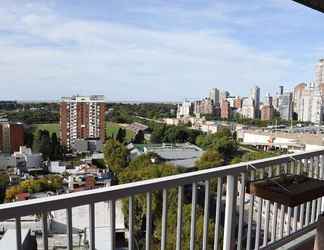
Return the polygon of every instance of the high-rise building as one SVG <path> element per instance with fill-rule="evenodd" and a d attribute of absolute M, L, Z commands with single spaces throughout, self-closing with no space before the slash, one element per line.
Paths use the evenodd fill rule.
<path fill-rule="evenodd" d="M 209 93 L 209 99 L 211 99 L 212 100 L 214 105 L 218 104 L 220 101 L 220 93 L 218 89 L 216 88 L 212 88 Z"/>
<path fill-rule="evenodd" d="M 320 59 L 319 63 L 316 65 L 315 72 L 315 82 L 317 86 L 323 84 L 324 84 L 324 59 Z"/>
<path fill-rule="evenodd" d="M 75 143 L 77 139 L 100 139 L 103 143 L 105 139 L 105 116 L 106 106 L 104 96 L 98 95 L 92 96 L 82 96 L 62 97 L 60 105 L 60 133 L 61 143 L 66 146 L 68 150 L 72 148 L 70 147 Z"/>
<path fill-rule="evenodd" d="M 292 93 L 290 92 L 286 92 L 279 96 L 278 101 L 278 110 L 280 114 L 280 117 L 285 120 L 291 120 L 292 118 L 293 106 L 292 97 Z"/>
<path fill-rule="evenodd" d="M 274 112 L 274 110 L 273 106 L 268 104 L 263 104 L 265 105 L 262 105 L 260 109 L 261 113 L 261 120 L 267 121 L 272 120 Z"/>
<path fill-rule="evenodd" d="M 294 112 L 296 112 L 298 119 L 302 119 L 303 111 L 303 96 L 305 95 L 306 87 L 307 87 L 306 83 L 301 83 L 296 86 L 295 86 L 293 94 L 293 104 Z"/>
<path fill-rule="evenodd" d="M 231 109 L 230 102 L 226 100 L 224 100 L 221 105 L 221 118 L 224 119 L 229 119 L 231 115 Z"/>
<path fill-rule="evenodd" d="M 235 99 L 234 104 L 234 108 L 239 109 L 241 109 L 242 105 L 242 100 L 238 95 Z"/>
<path fill-rule="evenodd" d="M 192 103 L 190 101 L 186 100 L 181 104 L 178 104 L 177 111 L 177 117 L 178 119 L 183 118 L 190 117 L 190 116 L 192 112 Z"/>
<path fill-rule="evenodd" d="M 250 96 L 249 98 L 245 98 L 242 103 L 241 114 L 244 118 L 255 119 L 255 109 L 254 98 L 253 100 Z"/>
<path fill-rule="evenodd" d="M 0 123 L 0 152 L 5 153 L 12 153 L 19 150 L 20 146 L 24 146 L 24 129 L 23 124 L 19 123 L 1 122 Z"/>
<path fill-rule="evenodd" d="M 195 101 L 194 106 L 194 113 L 197 114 L 214 114 L 215 109 L 214 108 L 213 101 L 211 99 L 207 98 L 206 99 Z"/>
<path fill-rule="evenodd" d="M 254 100 L 255 116 L 257 118 L 259 118 L 260 104 L 260 88 L 258 86 L 254 86 L 251 90 L 251 92 L 250 97 Z"/>

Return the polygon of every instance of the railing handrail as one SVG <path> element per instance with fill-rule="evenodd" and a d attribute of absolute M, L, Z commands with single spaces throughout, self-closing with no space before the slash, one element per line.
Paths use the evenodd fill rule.
<path fill-rule="evenodd" d="M 209 169 L 180 174 L 164 177 L 130 183 L 79 192 L 48 197 L 10 203 L 0 205 L 0 221 L 3 221 L 12 218 L 25 216 L 33 214 L 39 214 L 49 211 L 63 209 L 111 200 L 115 200 L 147 192 L 150 192 L 175 187 L 205 180 L 214 177 L 222 177 L 230 175 L 237 175 L 249 171 L 247 166 L 252 166 L 256 169 L 261 169 L 273 165 L 285 163 L 295 160 L 300 160 L 322 155 L 324 155 L 324 150 L 314 150 L 316 151 L 311 151 L 278 156 L 264 159 L 217 167 Z"/>

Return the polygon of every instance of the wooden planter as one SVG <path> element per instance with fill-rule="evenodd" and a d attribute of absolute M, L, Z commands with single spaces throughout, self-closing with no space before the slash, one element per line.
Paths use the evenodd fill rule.
<path fill-rule="evenodd" d="M 324 196 L 324 181 L 300 175 L 285 175 L 271 178 L 247 183 L 247 193 L 260 197 L 264 199 L 291 207 L 294 207 L 298 205 L 306 202 L 311 201 Z"/>

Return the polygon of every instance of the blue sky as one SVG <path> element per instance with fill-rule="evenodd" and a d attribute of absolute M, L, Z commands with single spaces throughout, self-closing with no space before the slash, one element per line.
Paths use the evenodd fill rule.
<path fill-rule="evenodd" d="M 290 0 L 217 0 L 213 1 L 201 0 L 68 0 L 1 0 L 0 9 L 0 99 L 37 100 L 54 100 L 66 95 L 81 94 L 104 94 L 108 101 L 129 100 L 162 101 L 180 101 L 185 98 L 200 98 L 207 95 L 210 88 L 215 87 L 228 90 L 234 95 L 247 95 L 252 85 L 260 85 L 262 97 L 268 92 L 275 92 L 278 85 L 283 84 L 289 88 L 300 82 L 314 80 L 314 65 L 324 54 L 324 34 L 323 29 L 324 15 L 300 5 Z"/>

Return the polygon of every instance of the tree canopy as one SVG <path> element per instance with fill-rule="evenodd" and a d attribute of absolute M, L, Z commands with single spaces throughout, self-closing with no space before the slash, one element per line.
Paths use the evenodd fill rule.
<path fill-rule="evenodd" d="M 104 156 L 105 162 L 110 170 L 113 172 L 117 175 L 119 175 L 122 170 L 127 167 L 128 163 L 128 151 L 126 147 L 121 143 L 114 139 L 108 139 L 104 147 Z"/>

